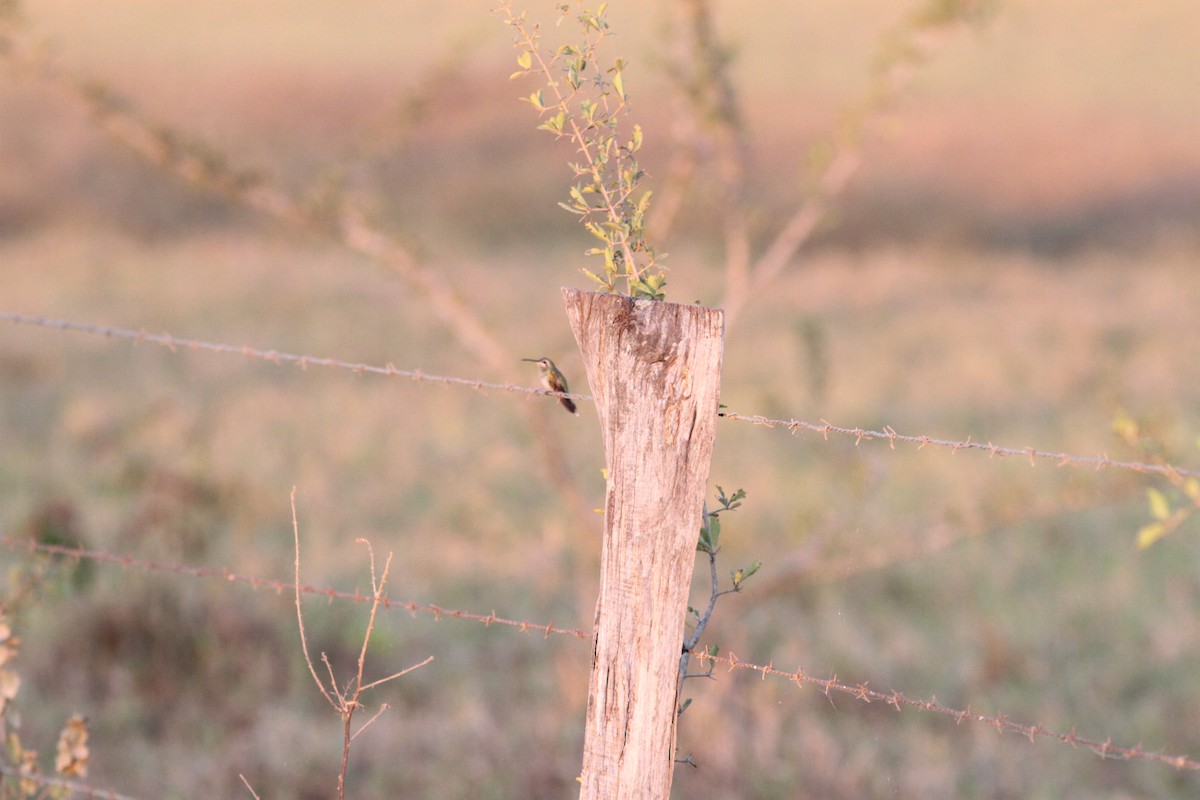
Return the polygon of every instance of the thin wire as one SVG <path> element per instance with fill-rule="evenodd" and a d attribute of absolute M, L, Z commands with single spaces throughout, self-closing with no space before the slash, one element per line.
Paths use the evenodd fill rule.
<path fill-rule="evenodd" d="M 1187 756 L 1148 752 L 1140 744 L 1134 747 L 1115 746 L 1110 737 L 1102 741 L 1079 736 L 1074 728 L 1067 734 L 1050 730 L 1038 724 L 1029 725 L 1013 722 L 1005 715 L 991 716 L 975 713 L 969 707 L 963 710 L 951 708 L 940 704 L 935 697 L 927 701 L 911 698 L 897 691 L 884 692 L 870 689 L 866 682 L 854 685 L 839 682 L 836 675 L 830 679 L 822 679 L 807 675 L 802 667 L 791 673 L 770 665 L 759 665 L 741 661 L 732 653 L 726 656 L 714 655 L 698 648 L 691 653 L 696 658 L 726 665 L 729 671 L 737 669 L 759 672 L 764 680 L 768 675 L 783 678 L 798 685 L 803 684 L 816 686 L 828 696 L 833 691 L 867 703 L 881 701 L 899 710 L 906 706 L 953 717 L 960 725 L 964 720 L 991 726 L 1002 733 L 1018 733 L 1033 741 L 1040 737 L 1055 740 L 1076 747 L 1086 747 L 1104 758 L 1139 759 L 1162 763 L 1180 769 L 1200 771 L 1200 762 Z"/>
<path fill-rule="evenodd" d="M 758 672 L 764 680 L 768 675 L 783 678 L 794 683 L 816 686 L 828 695 L 834 691 L 868 703 L 879 700 L 898 709 L 905 706 L 953 717 L 958 724 L 967 721 L 988 725 L 1003 733 L 1018 733 L 1034 741 L 1040 737 L 1090 749 L 1105 758 L 1141 759 L 1200 772 L 1200 762 L 1186 756 L 1144 751 L 1143 746 L 1127 747 L 1113 744 L 1111 736 L 1103 741 L 1079 736 L 1075 730 L 1065 734 L 1047 729 L 1039 724 L 1027 725 L 1011 721 L 1006 715 L 990 716 L 942 705 L 934 697 L 929 700 L 915 699 L 895 690 L 888 692 L 870 689 L 866 682 L 854 685 L 839 682 L 836 675 L 827 680 L 810 676 L 802 668 L 789 672 L 775 668 L 772 664 L 760 665 L 742 661 L 732 652 L 725 656 L 712 654 L 702 647 L 691 650 L 691 655 L 701 660 L 724 664 L 731 671 L 737 669 Z M 278 593 L 296 589 L 295 585 L 284 581 L 239 575 L 224 569 L 169 565 L 101 552 L 21 540 L 0 536 L 0 544 L 12 548 L 93 560 L 149 570 L 198 577 L 217 577 L 229 582 L 240 582 L 274 589 Z M 536 630 L 544 632 L 546 639 L 552 634 L 567 634 L 583 640 L 590 638 L 581 630 L 558 628 L 552 624 L 542 624 L 504 619 L 492 614 L 482 615 L 409 602 L 392 601 L 384 597 L 381 606 L 432 614 L 439 619 L 444 616 L 515 627 L 523 631 Z M 374 598 L 358 593 L 348 593 L 300 585 L 299 592 L 364 603 Z M 124 796 L 113 793 L 98 793 L 93 796 L 124 800 Z"/>
<path fill-rule="evenodd" d="M 960 441 L 923 436 L 900 434 L 889 426 L 876 430 L 838 426 L 823 420 L 817 423 L 794 419 L 776 419 L 753 415 L 745 415 L 734 412 L 722 412 L 725 419 L 770 427 L 782 427 L 793 433 L 804 430 L 821 434 L 827 438 L 832 433 L 855 437 L 857 445 L 863 441 L 886 440 L 894 450 L 896 442 L 916 444 L 919 450 L 928 447 L 947 449 L 984 451 L 995 457 L 1019 456 L 1029 459 L 1031 466 L 1038 459 L 1054 461 L 1060 466 L 1069 465 L 1090 466 L 1098 469 L 1111 468 L 1182 477 L 1200 476 L 1200 469 L 1182 468 L 1167 464 L 1151 464 L 1133 461 L 1112 459 L 1105 454 L 1098 456 L 1082 456 L 1041 450 L 1032 447 L 1014 448 L 974 441 L 970 438 Z"/>
<path fill-rule="evenodd" d="M 13 549 L 109 563 L 151 571 L 205 578 L 216 578 L 232 583 L 244 583 L 256 588 L 272 589 L 278 594 L 297 591 L 296 584 L 281 580 L 242 575 L 225 568 L 201 567 L 162 563 L 87 549 L 47 544 L 0 535 L 0 545 Z M 444 617 L 477 621 L 489 626 L 495 624 L 518 628 L 523 632 L 534 631 L 542 632 L 546 638 L 553 634 L 562 634 L 584 639 L 589 638 L 582 630 L 556 627 L 553 623 L 544 624 L 498 617 L 494 611 L 487 615 L 441 607 L 435 604 L 425 604 L 382 597 L 379 604 L 385 608 L 432 615 L 438 620 Z M 298 591 L 305 594 L 319 595 L 331 599 L 349 600 L 359 604 L 373 602 L 373 596 L 305 585 L 300 585 Z"/>
<path fill-rule="evenodd" d="M 181 349 L 241 355 L 247 358 L 279 364 L 294 364 L 303 369 L 313 366 L 348 370 L 358 374 L 369 374 L 405 378 L 421 382 L 429 382 L 463 386 L 479 390 L 494 390 L 535 395 L 592 400 L 590 395 L 554 392 L 539 388 L 432 374 L 419 370 L 402 370 L 391 364 L 380 366 L 331 358 L 294 354 L 277 351 L 177 337 L 169 333 L 151 333 L 144 329 L 138 330 L 73 322 L 65 320 L 0 311 L 0 321 L 130 340 L 136 344 L 146 342 L 161 345 L 175 352 Z"/>
<path fill-rule="evenodd" d="M 65 320 L 0 311 L 0 320 L 14 323 L 162 345 L 176 352 L 181 348 L 242 356 L 278 364 L 289 363 L 305 368 L 311 365 L 413 380 L 463 386 L 479 390 L 493 390 L 594 402 L 594 397 L 586 394 L 555 392 L 540 388 L 431 374 L 418 370 L 402 370 L 389 363 L 383 367 L 331 358 L 304 355 L 177 337 L 167 333 L 155 334 L 147 331 L 72 322 Z M 823 419 L 818 423 L 795 419 L 770 418 L 758 415 L 748 415 L 726 410 L 720 413 L 723 419 L 769 427 L 781 427 L 794 434 L 802 430 L 817 433 L 828 439 L 830 433 L 855 437 L 856 445 L 864 441 L 886 440 L 892 448 L 899 442 L 954 451 L 969 450 L 986 452 L 993 457 L 1025 457 L 1033 465 L 1039 460 L 1053 461 L 1059 466 L 1087 466 L 1097 469 L 1111 468 L 1183 478 L 1200 476 L 1200 469 L 1113 459 L 1104 454 L 1097 456 L 1085 456 L 1043 450 L 1031 447 L 1013 448 L 971 440 L 953 440 L 921 435 L 900 434 L 889 426 L 879 430 L 834 425 Z"/>

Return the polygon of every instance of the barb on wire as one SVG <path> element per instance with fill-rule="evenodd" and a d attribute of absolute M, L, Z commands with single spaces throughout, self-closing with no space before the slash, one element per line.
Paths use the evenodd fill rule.
<path fill-rule="evenodd" d="M 896 442 L 915 444 L 920 449 L 927 447 L 946 449 L 983 451 L 995 457 L 1008 457 L 1015 456 L 1027 458 L 1032 466 L 1038 460 L 1051 460 L 1059 465 L 1090 466 L 1098 470 L 1104 468 L 1123 469 L 1137 472 L 1179 476 L 1200 476 L 1200 469 L 1181 468 L 1168 464 L 1154 464 L 1110 458 L 1106 455 L 1094 456 L 1083 456 L 1040 450 L 1032 447 L 1014 448 L 970 440 L 958 441 L 922 436 L 900 434 L 889 426 L 876 430 L 836 426 L 824 420 L 816 423 L 793 419 L 776 419 L 725 411 L 723 415 L 725 419 L 748 422 L 769 427 L 782 427 L 793 433 L 803 430 L 821 434 L 827 438 L 832 433 L 856 437 L 856 445 L 863 441 L 886 440 L 894 450 Z"/>
<path fill-rule="evenodd" d="M 383 366 L 227 344 L 177 337 L 167 333 L 154 334 L 146 331 L 73 322 L 65 320 L 0 311 L 0 321 L 103 336 L 162 345 L 176 353 L 180 348 L 236 355 L 278 364 L 289 363 L 305 369 L 309 366 L 343 369 L 359 374 L 370 374 L 467 387 L 482 391 L 492 390 L 594 402 L 592 395 L 551 391 L 541 388 L 430 374 L 420 370 L 402 370 L 389 363 Z M 794 434 L 801 430 L 818 433 L 827 438 L 831 434 L 854 436 L 857 445 L 863 441 L 886 440 L 892 448 L 899 442 L 943 449 L 983 451 L 994 457 L 1025 457 L 1033 465 L 1038 460 L 1054 461 L 1059 466 L 1087 466 L 1099 469 L 1107 468 L 1178 477 L 1200 476 L 1200 469 L 1178 467 L 1164 463 L 1153 464 L 1100 456 L 1085 456 L 1041 450 L 1033 447 L 1013 448 L 971 440 L 951 440 L 926 436 L 900 434 L 889 426 L 879 430 L 834 425 L 823 419 L 818 423 L 794 419 L 779 419 L 756 415 L 748 415 L 726 410 L 720 413 L 724 419 L 771 427 L 782 427 Z"/>
<path fill-rule="evenodd" d="M 369 374 L 405 378 L 416 381 L 464 386 L 478 390 L 493 390 L 556 397 L 567 397 L 580 400 L 593 400 L 590 395 L 554 392 L 540 388 L 431 374 L 418 370 L 401 370 L 390 364 L 380 366 L 331 358 L 292 354 L 284 352 L 177 337 L 167 333 L 150 333 L 144 329 L 138 330 L 73 322 L 65 320 L 0 311 L 0 321 L 74 332 L 79 332 L 132 341 L 136 344 L 146 342 L 163 346 L 174 352 L 184 349 L 239 355 L 247 358 L 279 364 L 293 364 L 305 369 L 310 366 L 344 369 L 359 374 Z"/>
<path fill-rule="evenodd" d="M 158 572 L 204 578 L 217 578 L 232 583 L 248 584 L 256 589 L 267 588 L 281 594 L 286 591 L 323 596 L 329 599 L 349 600 L 359 604 L 373 602 L 372 595 L 297 584 L 281 580 L 242 575 L 225 568 L 201 567 L 163 563 L 88 549 L 48 544 L 6 536 L 0 536 L 0 545 L 13 549 L 83 559 Z M 517 628 L 524 632 L 535 631 L 543 633 L 545 638 L 557 633 L 585 640 L 589 636 L 579 629 L 558 627 L 551 623 L 536 623 L 499 617 L 493 610 L 489 615 L 441 607 L 435 604 L 425 604 L 382 597 L 379 604 L 385 608 L 406 611 L 414 616 L 418 613 L 432 615 L 438 622 L 443 617 L 480 622 L 488 626 L 495 624 Z"/>
<path fill-rule="evenodd" d="M 1181 755 L 1173 755 L 1147 751 L 1140 744 L 1129 748 L 1113 744 L 1111 737 L 1102 741 L 1079 736 L 1073 727 L 1070 733 L 1055 732 L 1036 724 L 1027 725 L 1012 721 L 1005 715 L 990 716 L 976 713 L 969 708 L 961 710 L 941 705 L 934 696 L 929 700 L 911 698 L 895 690 L 888 692 L 870 689 L 866 682 L 854 685 L 839 682 L 836 675 L 829 679 L 822 679 L 809 675 L 800 667 L 794 673 L 779 669 L 770 664 L 764 666 L 741 661 L 731 652 L 727 656 L 713 655 L 701 649 L 692 654 L 697 658 L 726 665 L 729 670 L 739 669 L 757 672 L 765 679 L 768 675 L 783 678 L 794 683 L 815 686 L 826 694 L 839 693 L 867 703 L 879 701 L 892 706 L 898 711 L 905 706 L 952 717 L 959 724 L 965 721 L 987 725 L 1002 733 L 1017 733 L 1035 742 L 1039 738 L 1055 740 L 1073 747 L 1089 749 L 1102 757 L 1130 760 L 1139 759 L 1165 764 L 1180 769 L 1200 771 L 1200 761 Z"/>
<path fill-rule="evenodd" d="M 39 774 L 26 774 L 18 768 L 5 765 L 0 762 L 0 774 L 11 776 L 20 781 L 29 781 L 45 787 L 60 787 L 89 797 L 100 798 L 104 800 L 139 800 L 139 798 L 90 785 L 79 781 Z"/>

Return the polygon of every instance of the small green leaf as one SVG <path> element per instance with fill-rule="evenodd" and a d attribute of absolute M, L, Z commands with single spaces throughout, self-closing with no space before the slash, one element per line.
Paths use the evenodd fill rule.
<path fill-rule="evenodd" d="M 1165 496 L 1159 490 L 1150 487 L 1147 491 L 1151 515 L 1157 520 L 1161 521 L 1166 519 L 1171 515 L 1171 511 L 1169 503 Z"/>
<path fill-rule="evenodd" d="M 560 110 L 558 114 L 538 126 L 538 130 L 547 130 L 553 133 L 561 135 L 563 131 L 563 126 L 566 120 L 566 113 Z"/>
<path fill-rule="evenodd" d="M 1112 423 L 1112 429 L 1115 434 L 1127 443 L 1132 443 L 1136 441 L 1139 435 L 1139 427 L 1137 421 L 1135 420 L 1122 410 L 1118 412 Z"/>
<path fill-rule="evenodd" d="M 528 50 L 524 50 L 518 57 L 517 61 L 519 66 L 526 70 L 530 68 L 532 64 L 532 53 Z"/>
<path fill-rule="evenodd" d="M 539 111 L 545 110 L 544 101 L 544 95 L 542 90 L 537 90 L 525 98 L 520 98 L 522 101 L 530 104 Z"/>
<path fill-rule="evenodd" d="M 639 199 L 636 205 L 636 213 L 640 215 L 645 213 L 648 208 L 652 195 L 652 191 L 645 191 Z"/>
<path fill-rule="evenodd" d="M 612 85 L 618 96 L 622 101 L 626 101 L 627 99 L 624 89 L 622 75 L 619 71 L 613 74 Z"/>
<path fill-rule="evenodd" d="M 1139 529 L 1137 535 L 1137 547 L 1145 550 L 1165 535 L 1165 527 L 1160 523 L 1156 522 L 1146 524 Z"/>
<path fill-rule="evenodd" d="M 613 290 L 611 282 L 604 280 L 586 268 L 581 268 L 581 272 L 587 277 L 595 282 L 600 286 L 609 291 Z"/>

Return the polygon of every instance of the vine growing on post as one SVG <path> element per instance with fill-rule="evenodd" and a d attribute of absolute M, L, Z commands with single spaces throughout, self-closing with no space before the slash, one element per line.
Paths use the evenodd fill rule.
<path fill-rule="evenodd" d="M 750 566 L 732 570 L 730 574 L 731 588 L 721 590 L 717 567 L 717 555 L 720 551 L 721 513 L 738 509 L 746 496 L 745 489 L 739 489 L 727 497 L 723 488 L 718 485 L 716 502 L 719 508 L 711 512 L 705 502 L 696 550 L 707 555 L 711 585 L 708 602 L 703 612 L 693 607 L 688 607 L 689 616 L 694 620 L 694 628 L 683 644 L 679 667 L 679 675 L 677 701 L 677 715 L 681 716 L 691 703 L 691 698 L 681 701 L 685 680 L 698 677 L 711 677 L 715 658 L 719 653 L 718 645 L 710 645 L 701 656 L 710 659 L 706 672 L 689 673 L 688 668 L 691 657 L 713 614 L 718 600 L 723 595 L 740 592 L 745 582 L 761 568 L 762 562 L 758 561 Z M 690 755 L 675 760 L 680 763 L 696 766 Z"/>
<path fill-rule="evenodd" d="M 629 115 L 630 103 L 624 80 L 625 60 L 618 57 L 607 68 L 601 65 L 598 52 L 601 43 L 611 35 L 604 2 L 593 11 L 578 4 L 559 4 L 560 24 L 573 16 L 582 29 L 581 41 L 559 45 L 551 54 L 541 49 L 539 25 L 530 22 L 524 12 L 514 13 L 509 2 L 503 2 L 498 10 L 515 32 L 519 69 L 509 77 L 540 76 L 546 85 L 521 99 L 537 110 L 543 122 L 537 128 L 573 142 L 581 160 L 569 163 L 574 175 L 567 202 L 558 204 L 578 217 L 587 230 L 603 244 L 588 250 L 587 254 L 604 258 L 601 273 L 585 268 L 581 271 L 608 293 L 620 290 L 631 297 L 663 300 L 666 277 L 659 263 L 662 258 L 646 240 L 645 227 L 652 192 L 638 189 L 645 174 L 636 159 L 644 138 L 639 124 L 623 131 L 622 120 Z"/>

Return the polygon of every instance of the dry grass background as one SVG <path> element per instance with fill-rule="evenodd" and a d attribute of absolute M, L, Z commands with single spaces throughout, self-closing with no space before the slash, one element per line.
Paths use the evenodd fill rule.
<path fill-rule="evenodd" d="M 1134 455 L 1109 430 L 1115 413 L 1127 408 L 1175 459 L 1196 464 L 1200 213 L 1200 12 L 1184 1 L 1101 9 L 1083 1 L 1011 2 L 982 36 L 956 39 L 867 143 L 867 165 L 827 228 L 784 280 L 753 303 L 728 335 L 723 401 L 735 410 L 1091 454 Z M 0 347 L 0 526 L 17 535 L 66 524 L 92 548 L 274 577 L 291 575 L 289 488 L 297 485 L 307 581 L 350 589 L 368 586 L 359 535 L 396 554 L 392 595 L 511 617 L 587 627 L 599 535 L 570 527 L 564 505 L 547 488 L 516 398 L 122 344 L 30 328 L 5 327 Z M 1194 525 L 1144 553 L 1133 549 L 1148 480 L 1135 476 L 839 441 L 724 423 L 712 481 L 749 491 L 748 505 L 726 520 L 727 565 L 765 561 L 745 593 L 721 604 L 709 638 L 744 659 L 787 665 L 1104 739 L 1197 756 L 1200 542 Z M 556 287 L 578 284 L 584 239 L 557 207 L 569 154 L 538 132 L 505 78 L 513 62 L 505 30 L 480 3 L 156 3 L 41 0 L 24 4 L 30 23 L 53 38 L 67 63 L 128 93 L 142 110 L 300 188 L 337 177 L 456 286 L 519 357 L 549 354 L 583 381 Z M 0 83 L 0 308 L 486 379 L 392 273 L 179 184 L 112 143 L 54 88 L 7 74 Z M 244 796 L 239 771 L 266 797 L 330 797 L 341 730 L 307 678 L 288 599 L 225 584 L 103 567 L 46 595 L 21 618 L 24 738 L 49 743 L 69 712 L 91 717 L 94 783 L 144 797 Z M 1090 754 L 730 673 L 694 686 L 679 737 L 701 767 L 679 771 L 676 797 L 1191 797 L 1197 777 L 1152 764 L 1102 761 Z M 371 659 L 378 677 L 434 654 L 437 661 L 375 695 L 394 707 L 354 744 L 353 797 L 556 797 L 574 793 L 586 691 L 587 645 L 390 612 L 377 627 Z M 908 8 L 865 0 L 779 10 L 774 3 L 725 3 L 719 22 L 734 43 L 753 149 L 751 189 L 759 237 L 793 204 L 808 147 L 865 85 L 871 48 Z M 653 174 L 666 142 L 661 78 L 654 70 L 655 14 L 614 6 Z M 717 302 L 721 285 L 711 209 L 696 206 L 671 242 L 670 298 Z M 570 444 L 572 472 L 598 506 L 603 492 L 594 411 L 572 420 L 545 402 L 546 419 Z M 359 643 L 366 609 L 309 601 L 313 646 L 348 666 Z M 404 134 L 395 122 L 405 91 L 440 63 L 452 66 Z"/>

